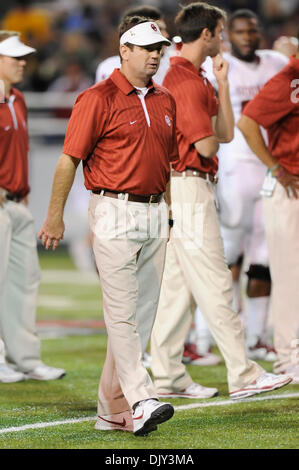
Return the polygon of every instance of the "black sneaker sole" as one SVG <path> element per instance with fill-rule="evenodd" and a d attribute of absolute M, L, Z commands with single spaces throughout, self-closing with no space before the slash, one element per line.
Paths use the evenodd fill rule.
<path fill-rule="evenodd" d="M 172 405 L 168 404 L 166 404 L 153 411 L 149 419 L 144 423 L 143 427 L 134 433 L 135 436 L 145 436 L 154 431 L 157 430 L 157 425 L 158 425 L 168 420 L 172 417 L 174 413 L 174 409 Z"/>

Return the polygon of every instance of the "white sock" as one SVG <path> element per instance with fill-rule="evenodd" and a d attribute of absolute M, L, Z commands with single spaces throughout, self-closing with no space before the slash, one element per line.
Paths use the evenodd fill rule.
<path fill-rule="evenodd" d="M 248 314 L 247 337 L 247 341 L 250 346 L 253 345 L 253 342 L 256 342 L 256 338 L 262 338 L 265 333 L 265 329 L 267 321 L 268 309 L 269 302 L 270 296 L 263 296 L 265 297 L 248 298 Z"/>

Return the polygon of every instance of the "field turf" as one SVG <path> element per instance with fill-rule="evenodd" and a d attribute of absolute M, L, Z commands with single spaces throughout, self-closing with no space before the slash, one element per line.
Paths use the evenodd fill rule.
<path fill-rule="evenodd" d="M 299 449 L 299 386 L 291 386 L 245 401 L 232 404 L 227 399 L 226 370 L 223 363 L 214 367 L 188 367 L 195 381 L 207 386 L 216 386 L 219 390 L 219 396 L 210 400 L 193 400 L 175 399 L 171 401 L 176 408 L 175 416 L 147 437 L 134 437 L 131 433 L 117 432 L 100 432 L 93 429 L 96 413 L 98 381 L 105 356 L 106 336 L 101 328 L 82 335 L 58 333 L 57 337 L 42 340 L 42 357 L 45 363 L 67 369 L 67 376 L 61 380 L 50 382 L 27 381 L 14 384 L 0 384 L 0 449 Z M 95 282 L 73 285 L 67 275 L 74 267 L 65 253 L 59 252 L 54 255 L 44 254 L 40 257 L 42 268 L 46 274 L 53 269 L 63 272 L 56 284 L 46 275 L 41 287 L 38 314 L 38 322 L 65 320 L 83 321 L 100 320 L 102 316 L 100 290 Z M 199 404 L 195 409 L 182 409 L 184 405 Z M 270 372 L 271 364 L 261 363 Z M 47 423 L 61 422 L 47 428 Z M 84 302 L 88 302 L 88 310 L 84 309 Z"/>

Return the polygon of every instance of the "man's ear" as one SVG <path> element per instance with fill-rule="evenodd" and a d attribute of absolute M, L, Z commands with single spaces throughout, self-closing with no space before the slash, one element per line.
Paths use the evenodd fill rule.
<path fill-rule="evenodd" d="M 202 32 L 200 37 L 204 40 L 206 41 L 210 41 L 212 36 L 212 35 L 211 31 L 207 28 L 204 28 Z"/>
<path fill-rule="evenodd" d="M 122 45 L 120 45 L 120 55 L 123 61 L 127 61 L 128 59 L 129 51 L 130 51 L 129 47 L 124 44 Z"/>

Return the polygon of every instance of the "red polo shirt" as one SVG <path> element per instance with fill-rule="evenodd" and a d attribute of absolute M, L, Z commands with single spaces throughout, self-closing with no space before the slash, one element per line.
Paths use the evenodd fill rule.
<path fill-rule="evenodd" d="M 63 152 L 74 157 L 83 160 L 85 183 L 86 188 L 91 190 L 100 188 L 140 195 L 158 194 L 165 191 L 170 172 L 170 161 L 175 161 L 178 157 L 175 129 L 176 116 L 175 107 L 175 101 L 167 90 L 151 82 L 144 100 L 145 104 L 145 109 L 138 96 L 137 91 L 119 70 L 115 69 L 109 78 L 99 83 L 80 94 L 74 106 L 65 137 Z M 145 117 L 148 112 L 149 123 Z"/>
<path fill-rule="evenodd" d="M 267 129 L 269 141 L 269 149 L 272 155 L 279 161 L 280 165 L 284 167 L 290 172 L 299 176 L 299 60 L 292 56 L 290 60 L 289 64 L 285 67 L 269 81 L 265 85 L 250 103 L 244 108 L 243 113 Z"/>
<path fill-rule="evenodd" d="M 218 114 L 218 104 L 215 92 L 211 84 L 202 74 L 203 70 L 198 71 L 192 63 L 186 59 L 181 57 L 172 57 L 170 60 L 171 66 L 164 79 L 163 84 L 172 94 L 175 99 L 177 107 L 177 136 L 179 151 L 179 161 L 172 165 L 175 170 L 181 172 L 188 168 L 194 168 L 214 175 L 217 171 L 218 167 L 218 160 L 216 156 L 212 158 L 205 158 L 199 155 L 194 145 L 195 142 L 207 137 L 214 135 L 211 122 L 211 117 Z"/>
<path fill-rule="evenodd" d="M 21 196 L 25 196 L 29 192 L 28 175 L 28 143 L 27 120 L 27 111 L 23 95 L 19 90 L 12 88 L 9 100 L 0 103 L 0 187 L 12 193 L 17 193 Z"/>

